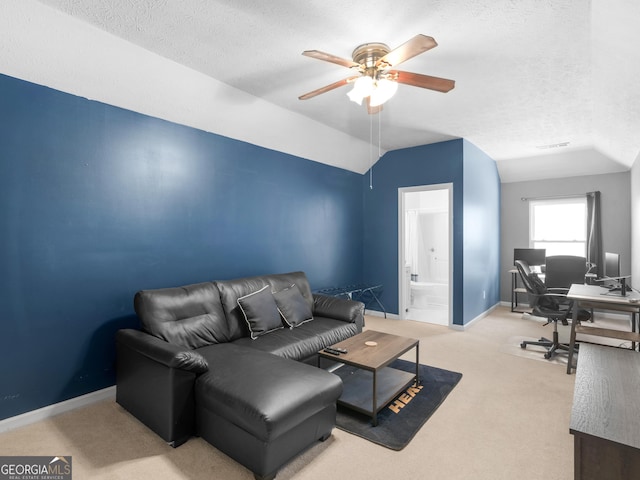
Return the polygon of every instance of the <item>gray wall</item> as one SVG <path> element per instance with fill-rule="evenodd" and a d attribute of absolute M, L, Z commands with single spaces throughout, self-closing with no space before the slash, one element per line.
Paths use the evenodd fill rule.
<path fill-rule="evenodd" d="M 640 289 L 640 154 L 635 161 L 631 173 L 631 217 L 632 231 L 631 235 L 632 247 L 632 261 L 631 280 L 636 289 Z"/>
<path fill-rule="evenodd" d="M 621 274 L 631 274 L 631 176 L 630 171 L 612 174 L 572 177 L 559 179 L 506 183 L 501 185 L 501 252 L 500 299 L 504 302 L 511 302 L 511 277 L 508 272 L 513 264 L 513 248 L 529 248 L 529 203 L 520 199 L 524 197 L 540 197 L 586 193 L 592 191 L 601 191 L 601 198 L 603 241 L 603 250 L 619 253 L 621 257 Z M 640 207 L 635 214 L 640 216 Z M 640 190 L 640 178 L 637 184 Z"/>

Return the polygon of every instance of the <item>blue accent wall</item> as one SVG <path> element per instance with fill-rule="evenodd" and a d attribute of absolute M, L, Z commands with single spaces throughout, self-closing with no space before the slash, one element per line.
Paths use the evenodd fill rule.
<path fill-rule="evenodd" d="M 454 282 L 453 295 L 453 311 L 454 323 L 462 324 L 463 312 L 462 308 L 463 216 L 463 144 L 461 139 L 392 151 L 385 154 L 373 167 L 373 189 L 369 189 L 369 175 L 363 177 L 364 207 L 364 280 L 369 283 L 382 284 L 384 288 L 381 298 L 387 312 L 398 314 L 398 188 L 433 184 L 453 183 L 453 250 L 454 254 L 453 271 Z"/>
<path fill-rule="evenodd" d="M 464 300 L 464 315 L 465 323 L 480 315 L 499 302 L 500 292 L 500 179 L 495 161 L 471 143 L 463 140 L 464 164 L 463 216 L 464 242 L 463 248 L 464 254 L 463 280 Z"/>
<path fill-rule="evenodd" d="M 364 246 L 363 275 L 365 282 L 383 284 L 384 290 L 381 299 L 388 312 L 398 314 L 398 189 L 404 187 L 453 183 L 453 324 L 464 325 L 486 311 L 499 301 L 499 247 L 500 181 L 495 162 L 475 146 L 465 140 L 459 139 L 439 143 L 387 152 L 373 168 L 373 189 L 368 189 L 369 177 L 363 178 L 364 206 Z"/>
<path fill-rule="evenodd" d="M 6 363 L 0 374 L 0 420 L 114 384 L 114 334 L 118 328 L 138 326 L 131 302 L 137 290 L 258 274 L 305 270 L 313 288 L 358 283 L 362 272 L 362 176 L 350 172 L 143 115 L 0 75 L 0 301 L 4 315 L 0 324 L 0 350 Z"/>

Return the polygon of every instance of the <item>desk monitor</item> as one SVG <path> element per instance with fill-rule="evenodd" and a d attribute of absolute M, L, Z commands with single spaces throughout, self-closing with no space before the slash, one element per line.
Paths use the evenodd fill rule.
<path fill-rule="evenodd" d="M 605 262 L 604 275 L 605 277 L 614 278 L 620 277 L 620 255 L 616 253 L 605 252 Z"/>
<path fill-rule="evenodd" d="M 618 294 L 625 297 L 626 292 L 633 290 L 627 283 L 628 276 L 621 276 L 620 269 L 620 255 L 616 253 L 605 252 L 605 257 L 604 280 L 607 281 L 613 281 L 613 283 L 608 285 L 609 291 L 614 294 Z"/>
<path fill-rule="evenodd" d="M 546 249 L 520 248 L 514 248 L 514 265 L 516 260 L 521 260 L 526 262 L 530 266 L 538 266 L 545 265 L 546 261 Z"/>

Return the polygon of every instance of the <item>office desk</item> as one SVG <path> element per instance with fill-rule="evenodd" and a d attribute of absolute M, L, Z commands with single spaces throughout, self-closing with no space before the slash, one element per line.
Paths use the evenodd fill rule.
<path fill-rule="evenodd" d="M 577 369 L 570 425 L 570 432 L 574 437 L 574 478 L 582 480 L 625 479 L 634 480 L 639 478 L 640 466 L 640 372 L 640 355 L 633 351 L 588 344 L 583 344 L 580 348 L 580 362 Z"/>
<path fill-rule="evenodd" d="M 574 348 L 575 348 L 576 334 L 580 333 L 628 341 L 632 342 L 633 348 L 635 348 L 635 343 L 640 342 L 640 335 L 637 328 L 637 318 L 640 311 L 640 294 L 634 291 L 628 292 L 626 296 L 621 296 L 619 292 L 615 295 L 606 288 L 595 285 L 573 284 L 566 297 L 574 301 L 570 340 L 569 356 L 567 368 L 567 374 L 571 373 Z M 631 313 L 631 332 L 611 329 L 586 326 L 581 325 L 577 317 L 580 308 L 585 309 L 611 310 L 618 312 Z M 639 303 L 632 303 L 629 299 L 638 299 Z"/>

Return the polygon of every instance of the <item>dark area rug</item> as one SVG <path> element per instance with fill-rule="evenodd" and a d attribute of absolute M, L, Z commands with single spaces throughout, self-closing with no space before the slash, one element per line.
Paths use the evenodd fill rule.
<path fill-rule="evenodd" d="M 410 387 L 397 397 L 386 407 L 378 413 L 378 425 L 374 428 L 370 417 L 338 405 L 336 426 L 340 429 L 391 449 L 400 450 L 405 447 L 446 398 L 461 379 L 463 374 L 425 365 L 420 365 L 420 388 Z M 408 372 L 415 373 L 415 363 L 403 360 L 396 360 L 389 367 Z M 342 375 L 355 367 L 344 366 L 338 370 Z"/>

